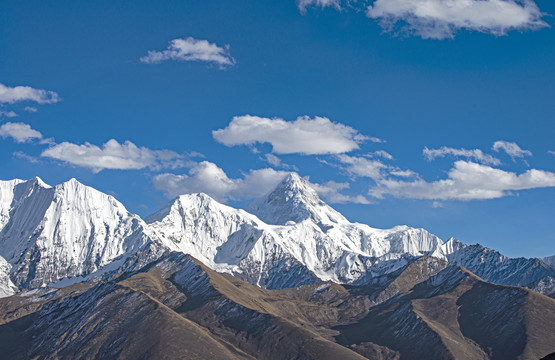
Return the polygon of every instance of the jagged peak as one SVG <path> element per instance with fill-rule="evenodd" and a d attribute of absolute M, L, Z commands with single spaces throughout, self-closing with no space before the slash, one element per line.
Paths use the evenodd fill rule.
<path fill-rule="evenodd" d="M 322 201 L 315 190 L 308 181 L 299 176 L 297 173 L 289 173 L 276 187 L 276 188 L 263 197 L 255 200 L 248 205 L 245 210 L 255 215 L 268 224 L 283 225 L 289 224 L 292 222 L 298 223 L 306 220 L 311 220 L 318 224 L 331 224 L 344 222 L 348 222 L 341 214 L 330 207 Z"/>
<path fill-rule="evenodd" d="M 44 188 L 51 188 L 51 186 L 45 183 L 40 177 L 36 176 L 32 179 L 28 181 L 33 182 L 31 183 L 36 184 Z"/>
<path fill-rule="evenodd" d="M 158 211 L 150 215 L 145 218 L 146 223 L 150 224 L 156 222 L 162 221 L 167 216 L 171 213 L 177 211 L 182 211 L 179 209 L 196 209 L 202 211 L 212 211 L 235 212 L 242 211 L 223 204 L 219 202 L 206 193 L 191 193 L 177 196 Z"/>
<path fill-rule="evenodd" d="M 317 193 L 313 188 L 308 181 L 304 179 L 294 172 L 291 172 L 282 180 L 270 194 L 280 191 L 290 192 L 289 196 L 302 196 L 311 198 L 315 200 L 320 200 L 320 199 Z"/>

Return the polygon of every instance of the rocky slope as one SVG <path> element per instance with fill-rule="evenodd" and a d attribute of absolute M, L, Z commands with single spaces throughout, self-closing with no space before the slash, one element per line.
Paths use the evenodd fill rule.
<path fill-rule="evenodd" d="M 327 282 L 280 290 L 268 290 L 253 286 L 232 276 L 215 272 L 194 258 L 180 253 L 171 253 L 137 272 L 125 274 L 110 282 L 76 284 L 62 289 L 39 289 L 0 299 L 0 342 L 3 356 L 12 359 L 148 358 L 249 359 L 418 359 L 427 358 L 462 359 L 538 359 L 555 351 L 555 335 L 550 327 L 555 321 L 555 300 L 526 289 L 486 283 L 466 270 L 436 258 L 424 257 L 365 286 L 344 286 Z"/>

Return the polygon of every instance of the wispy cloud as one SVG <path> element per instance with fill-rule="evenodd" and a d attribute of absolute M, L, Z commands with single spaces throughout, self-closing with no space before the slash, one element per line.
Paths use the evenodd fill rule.
<path fill-rule="evenodd" d="M 488 154 L 485 154 L 482 150 L 476 149 L 469 150 L 464 148 L 458 149 L 444 146 L 439 149 L 430 149 L 426 146 L 423 150 L 423 155 L 430 161 L 431 161 L 439 157 L 444 157 L 448 155 L 459 157 L 463 157 L 469 159 L 474 159 L 474 160 L 484 164 L 494 165 L 498 165 L 501 163 L 500 160 Z"/>
<path fill-rule="evenodd" d="M 221 47 L 206 40 L 201 40 L 190 37 L 185 38 L 180 38 L 171 40 L 166 50 L 160 51 L 150 50 L 147 55 L 140 58 L 140 61 L 147 64 L 157 64 L 167 60 L 182 61 L 193 61 L 213 63 L 218 65 L 221 69 L 235 65 L 236 61 L 230 54 L 228 45 Z"/>
<path fill-rule="evenodd" d="M 298 118 L 294 121 L 288 121 L 278 118 L 268 118 L 246 115 L 234 117 L 226 128 L 213 131 L 213 136 L 215 140 L 227 146 L 244 145 L 253 145 L 257 143 L 271 143 L 273 153 L 282 154 L 290 154 L 297 153 L 306 155 L 327 154 L 336 154 L 348 152 L 359 148 L 359 144 L 370 139 L 351 127 L 331 121 L 327 118 L 323 117 L 310 118 L 305 116 Z"/>
<path fill-rule="evenodd" d="M 532 169 L 520 174 L 505 171 L 481 164 L 461 160 L 455 162 L 454 167 L 450 170 L 446 179 L 430 182 L 420 179 L 412 181 L 401 181 L 393 179 L 383 179 L 369 191 L 370 195 L 380 198 L 386 195 L 403 198 L 439 200 L 461 200 L 465 201 L 474 200 L 494 199 L 510 195 L 514 191 L 538 188 L 555 187 L 555 173 L 540 170 Z"/>
<path fill-rule="evenodd" d="M 360 157 L 350 156 L 342 154 L 335 157 L 344 165 L 343 168 L 345 170 L 351 175 L 358 177 L 367 177 L 376 180 L 380 179 L 384 177 L 384 171 L 390 167 L 377 160 L 369 159 L 364 157 Z"/>
<path fill-rule="evenodd" d="M 340 0 L 297 0 L 297 5 L 300 11 L 303 15 L 306 11 L 307 7 L 314 6 L 323 8 L 328 7 L 332 7 L 338 10 L 340 10 L 341 9 Z"/>
<path fill-rule="evenodd" d="M 517 144 L 513 142 L 501 141 L 496 141 L 493 146 L 492 149 L 497 152 L 501 151 L 501 150 L 508 154 L 512 158 L 521 158 L 527 156 L 532 156 L 532 152 L 528 150 L 524 150 L 520 148 Z"/>
<path fill-rule="evenodd" d="M 112 138 L 101 147 L 88 143 L 80 145 L 67 142 L 56 144 L 47 149 L 42 152 L 41 156 L 60 160 L 72 165 L 89 168 L 94 172 L 98 172 L 104 169 L 114 169 L 125 170 L 149 168 L 155 170 L 163 168 L 176 168 L 188 165 L 183 156 L 173 151 L 167 150 L 152 150 L 145 147 L 138 147 L 134 143 L 127 141 L 121 144 Z"/>
<path fill-rule="evenodd" d="M 28 101 L 32 101 L 41 104 L 49 104 L 56 103 L 62 100 L 56 92 L 39 89 L 35 89 L 31 87 L 27 86 L 21 86 L 9 87 L 3 84 L 0 84 L 0 103 L 7 103 L 12 104 L 17 102 Z"/>
<path fill-rule="evenodd" d="M 43 138 L 42 134 L 39 131 L 32 129 L 30 125 L 23 123 L 16 123 L 8 122 L 0 126 L 0 136 L 5 139 L 6 138 L 11 138 L 18 143 L 22 143 L 29 142 L 33 140 L 38 140 Z"/>
<path fill-rule="evenodd" d="M 27 112 L 34 113 L 38 111 L 39 110 L 35 107 L 27 106 L 23 109 Z"/>
<path fill-rule="evenodd" d="M 366 154 L 371 157 L 380 157 L 389 160 L 393 160 L 394 158 L 391 154 L 383 150 L 380 150 Z"/>
<path fill-rule="evenodd" d="M 18 114 L 13 111 L 4 111 L 0 110 L 0 117 L 4 117 L 13 118 L 18 116 Z"/>
<path fill-rule="evenodd" d="M 38 163 L 39 161 L 37 158 L 27 154 L 21 151 L 17 151 L 13 153 L 13 157 L 25 160 L 31 163 Z"/>
<path fill-rule="evenodd" d="M 349 203 L 360 204 L 371 204 L 371 202 L 364 196 L 360 194 L 354 196 L 348 195 L 341 193 L 341 190 L 347 189 L 351 186 L 347 183 L 340 183 L 333 181 L 329 181 L 321 184 L 310 183 L 311 187 L 313 187 L 316 192 L 329 203 L 336 204 L 345 204 Z"/>
<path fill-rule="evenodd" d="M 503 35 L 512 30 L 531 30 L 549 26 L 542 20 L 543 14 L 533 0 L 376 0 L 367 9 L 367 17 L 380 20 L 382 26 L 388 31 L 393 31 L 396 24 L 401 23 L 401 31 L 414 34 L 429 39 L 437 39 L 452 38 L 457 30 L 464 29 L 492 34 L 497 36 Z"/>
<path fill-rule="evenodd" d="M 263 154 L 265 155 L 258 157 L 262 160 L 266 162 L 274 167 L 280 167 L 284 169 L 298 171 L 298 169 L 296 166 L 287 164 L 282 162 L 280 158 L 273 154 Z"/>

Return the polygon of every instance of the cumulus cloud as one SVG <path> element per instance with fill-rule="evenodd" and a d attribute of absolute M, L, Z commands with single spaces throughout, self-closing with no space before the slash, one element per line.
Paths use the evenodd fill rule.
<path fill-rule="evenodd" d="M 402 24 L 401 31 L 413 33 L 423 38 L 434 39 L 452 38 L 458 29 L 464 29 L 492 34 L 498 36 L 503 35 L 512 30 L 525 30 L 536 29 L 548 26 L 542 19 L 543 14 L 533 0 L 375 0 L 372 5 L 368 6 L 366 13 L 368 17 L 380 20 L 382 26 L 388 31 L 392 31 L 398 23 Z"/>
<path fill-rule="evenodd" d="M 299 9 L 303 15 L 306 11 L 306 8 L 310 6 L 315 6 L 323 8 L 328 7 L 332 7 L 336 9 L 336 10 L 340 10 L 341 8 L 340 4 L 340 0 L 297 0 L 297 5 Z"/>
<path fill-rule="evenodd" d="M 266 118 L 247 115 L 234 117 L 226 128 L 213 131 L 213 136 L 215 140 L 227 146 L 244 145 L 253 145 L 257 143 L 271 143 L 273 153 L 282 154 L 289 154 L 298 153 L 307 155 L 326 154 L 338 154 L 348 152 L 359 148 L 359 144 L 370 139 L 362 135 L 356 130 L 348 126 L 331 121 L 327 118 L 323 117 L 310 118 L 306 116 L 298 118 L 294 121 L 288 121 L 278 118 Z"/>
<path fill-rule="evenodd" d="M 212 162 L 204 161 L 192 167 L 187 174 L 179 175 L 167 173 L 156 175 L 153 179 L 154 187 L 161 191 L 169 198 L 184 194 L 203 192 L 219 201 L 224 202 L 231 200 L 241 200 L 250 199 L 262 196 L 273 190 L 284 177 L 288 175 L 289 171 L 278 171 L 271 168 L 252 170 L 238 178 L 230 178 L 225 171 Z M 354 196 L 344 195 L 340 191 L 349 187 L 348 183 L 339 183 L 331 181 L 321 184 L 309 183 L 325 200 L 331 203 L 357 203 L 366 204 L 370 203 L 363 195 Z"/>
<path fill-rule="evenodd" d="M 483 153 L 483 151 L 476 149 L 469 150 L 462 148 L 463 149 L 458 149 L 444 146 L 439 149 L 430 149 L 426 146 L 423 151 L 423 155 L 430 161 L 431 161 L 439 157 L 444 157 L 448 155 L 459 157 L 463 157 L 474 160 L 483 164 L 495 165 L 499 165 L 501 163 L 500 160 L 488 154 Z"/>
<path fill-rule="evenodd" d="M 501 141 L 496 141 L 493 146 L 492 149 L 497 152 L 501 150 L 503 151 L 513 158 L 521 158 L 527 156 L 532 156 L 532 152 L 528 150 L 524 150 L 520 148 L 517 144 L 513 142 Z"/>
<path fill-rule="evenodd" d="M 380 198 L 387 195 L 403 198 L 438 200 L 460 200 L 464 201 L 500 198 L 509 195 L 514 191 L 538 188 L 555 187 L 555 173 L 532 169 L 520 174 L 505 171 L 481 164 L 461 160 L 454 163 L 454 167 L 450 170 L 446 179 L 430 182 L 419 179 L 412 181 L 400 181 L 393 179 L 384 179 L 368 192 L 372 196 Z"/>
<path fill-rule="evenodd" d="M 73 165 L 89 168 L 95 173 L 105 169 L 116 169 L 125 170 L 149 168 L 155 170 L 163 168 L 174 168 L 188 165 L 181 155 L 169 150 L 153 150 L 143 147 L 139 147 L 128 141 L 121 144 L 112 138 L 101 147 L 88 143 L 80 145 L 67 142 L 57 144 L 43 151 L 41 156 L 57 159 Z"/>
<path fill-rule="evenodd" d="M 56 103 L 62 100 L 56 92 L 39 89 L 35 89 L 31 87 L 27 86 L 23 86 L 9 87 L 3 84 L 0 84 L 0 103 L 7 103 L 12 104 L 17 102 L 28 101 L 32 101 L 41 104 L 47 104 Z"/>
<path fill-rule="evenodd" d="M 4 111 L 0 110 L 0 117 L 6 117 L 11 118 L 19 116 L 13 111 Z"/>
<path fill-rule="evenodd" d="M 269 168 L 252 170 L 241 178 L 232 179 L 228 177 L 224 170 L 213 163 L 208 161 L 204 161 L 197 164 L 190 169 L 188 174 L 178 175 L 167 173 L 157 175 L 153 178 L 153 182 L 156 189 L 163 191 L 166 196 L 170 198 L 184 194 L 202 192 L 207 194 L 219 201 L 225 202 L 229 200 L 234 200 L 247 199 L 261 196 L 272 190 L 289 172 L 283 171 L 279 171 Z"/>
<path fill-rule="evenodd" d="M 167 60 L 182 61 L 198 61 L 216 64 L 221 68 L 226 68 L 235 64 L 235 59 L 230 54 L 228 45 L 221 47 L 206 40 L 201 40 L 190 37 L 174 39 L 170 41 L 167 49 L 162 51 L 149 50 L 147 55 L 140 58 L 140 61 L 147 64 L 157 64 Z"/>
<path fill-rule="evenodd" d="M 32 129 L 30 125 L 23 123 L 16 123 L 8 122 L 0 126 L 0 135 L 3 139 L 10 137 L 17 143 L 22 143 L 29 142 L 36 139 L 42 139 L 42 135 L 39 131 Z"/>

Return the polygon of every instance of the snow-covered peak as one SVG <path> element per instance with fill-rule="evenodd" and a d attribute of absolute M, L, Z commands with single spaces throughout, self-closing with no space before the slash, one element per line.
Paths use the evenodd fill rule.
<path fill-rule="evenodd" d="M 202 213 L 205 217 L 215 213 L 226 213 L 228 214 L 240 212 L 244 212 L 220 203 L 205 193 L 192 193 L 178 196 L 160 210 L 148 216 L 145 220 L 147 224 L 150 224 L 162 221 L 173 214 L 177 215 L 178 214 L 182 215 L 193 212 L 197 216 Z"/>
<path fill-rule="evenodd" d="M 14 181 L 8 184 L 4 183 L 0 186 L 2 190 L 0 201 L 2 213 L 0 228 L 0 255 L 12 266 L 11 278 L 18 287 L 35 287 L 54 282 L 66 277 L 82 276 L 95 272 L 118 258 L 128 256 L 134 253 L 150 241 L 143 231 L 145 224 L 138 216 L 128 212 L 124 206 L 113 197 L 90 187 L 84 185 L 73 179 L 53 187 L 48 186 L 38 178 L 27 181 Z"/>
<path fill-rule="evenodd" d="M 346 223 L 347 221 L 341 214 L 323 202 L 319 197 L 317 193 L 311 186 L 309 182 L 305 180 L 295 173 L 289 173 L 277 186 L 273 191 L 261 198 L 255 200 L 246 207 L 245 210 L 255 215 L 268 224 L 283 225 L 293 222 L 298 223 L 306 220 L 310 220 L 317 224 L 328 225 Z"/>

